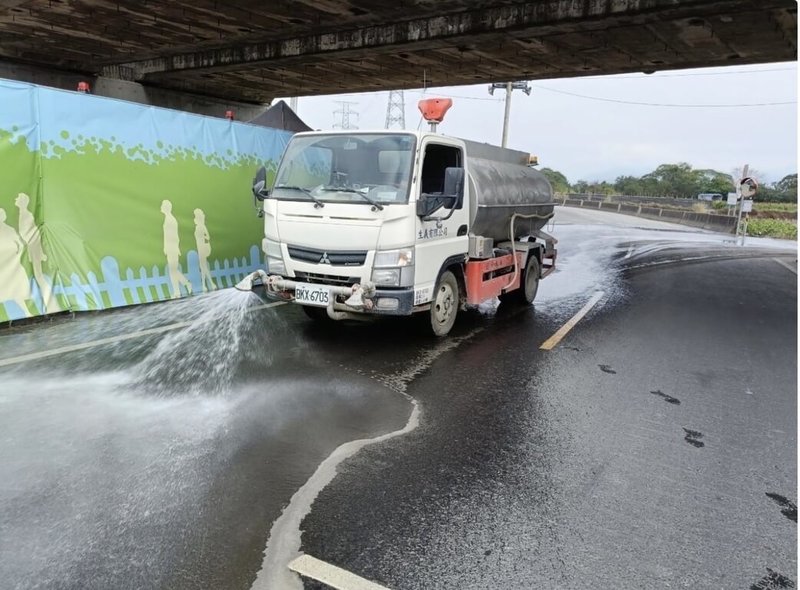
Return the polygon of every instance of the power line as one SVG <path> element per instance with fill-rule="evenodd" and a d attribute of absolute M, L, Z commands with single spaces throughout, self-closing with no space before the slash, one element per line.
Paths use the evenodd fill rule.
<path fill-rule="evenodd" d="M 474 97 L 461 95 L 457 95 L 447 92 L 446 96 L 450 98 L 455 98 L 467 100 L 472 100 L 494 102 L 502 102 L 505 100 L 502 98 L 494 98 L 478 97 Z M 427 95 L 426 93 L 418 90 L 411 91 L 407 91 L 423 96 Z"/>
<path fill-rule="evenodd" d="M 754 103 L 724 104 L 683 104 L 655 103 L 632 101 L 590 96 L 559 90 L 536 85 L 535 88 L 546 91 L 591 100 L 621 104 L 642 106 L 661 107 L 688 108 L 731 108 L 754 107 L 771 106 L 794 105 L 797 101 L 776 102 Z"/>

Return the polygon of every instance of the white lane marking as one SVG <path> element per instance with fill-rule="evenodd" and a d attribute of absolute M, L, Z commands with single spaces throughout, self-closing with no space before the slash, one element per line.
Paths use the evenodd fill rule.
<path fill-rule="evenodd" d="M 592 297 L 569 321 L 540 346 L 540 350 L 550 350 L 556 346 L 569 332 L 600 300 L 604 295 L 604 291 L 597 291 Z"/>
<path fill-rule="evenodd" d="M 333 565 L 308 555 L 304 554 L 294 560 L 288 564 L 289 569 L 301 575 L 318 581 L 337 590 L 388 590 L 387 588 Z"/>
<path fill-rule="evenodd" d="M 0 367 L 2 367 L 55 356 L 105 345 L 138 338 L 145 336 L 163 333 L 188 327 L 195 324 L 203 323 L 203 321 L 194 321 L 190 322 L 180 322 L 121 335 L 99 339 L 82 343 L 7 358 L 0 359 Z M 287 304 L 285 302 L 279 301 L 255 306 L 247 311 L 254 311 Z M 216 317 L 207 321 L 217 321 L 221 318 Z"/>
<path fill-rule="evenodd" d="M 796 269 L 784 261 L 780 259 L 776 258 L 773 258 L 774 261 L 787 269 L 795 274 L 798 274 Z"/>
<path fill-rule="evenodd" d="M 634 247 L 635 246 L 631 245 L 628 250 L 626 256 L 624 257 L 625 259 L 630 258 L 634 250 Z"/>

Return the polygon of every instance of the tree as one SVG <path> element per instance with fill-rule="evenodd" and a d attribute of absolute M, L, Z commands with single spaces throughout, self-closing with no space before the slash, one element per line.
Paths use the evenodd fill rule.
<path fill-rule="evenodd" d="M 735 190 L 734 180 L 732 176 L 712 169 L 697 170 L 698 180 L 698 193 L 718 193 L 724 195 Z"/>
<path fill-rule="evenodd" d="M 581 194 L 589 192 L 589 183 L 584 180 L 580 180 L 571 186 L 573 192 L 577 193 L 581 193 Z"/>
<path fill-rule="evenodd" d="M 668 196 L 688 198 L 695 197 L 698 191 L 698 175 L 689 164 L 684 162 L 676 164 L 662 164 L 654 171 L 644 176 L 643 179 L 654 181 L 655 186 L 657 191 L 655 196 Z"/>
<path fill-rule="evenodd" d="M 550 183 L 554 192 L 554 193 L 563 194 L 568 193 L 570 189 L 570 185 L 566 176 L 559 172 L 548 168 L 542 168 L 540 171 L 547 179 Z"/>
<path fill-rule="evenodd" d="M 594 194 L 612 195 L 617 192 L 611 184 L 605 181 L 596 181 L 596 180 L 589 184 L 588 192 Z"/>
<path fill-rule="evenodd" d="M 632 176 L 619 176 L 615 181 L 614 188 L 619 194 L 639 196 L 644 194 L 642 179 Z"/>
<path fill-rule="evenodd" d="M 798 196 L 797 187 L 797 183 L 798 177 L 797 173 L 786 176 L 778 182 L 774 183 L 773 187 L 777 192 L 782 194 L 786 198 L 783 200 L 792 201 L 796 201 Z"/>

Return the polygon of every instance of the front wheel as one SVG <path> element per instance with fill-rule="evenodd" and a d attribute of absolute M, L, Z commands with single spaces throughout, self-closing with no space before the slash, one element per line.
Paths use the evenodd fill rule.
<path fill-rule="evenodd" d="M 540 267 L 536 256 L 532 254 L 529 258 L 521 277 L 521 287 L 509 292 L 500 295 L 500 301 L 504 303 L 514 303 L 522 305 L 530 305 L 534 300 L 538 290 L 538 286 L 540 278 Z"/>
<path fill-rule="evenodd" d="M 458 282 L 452 272 L 446 270 L 440 277 L 436 285 L 430 311 L 430 323 L 433 334 L 437 336 L 444 336 L 448 334 L 454 325 L 460 302 L 459 288 Z"/>

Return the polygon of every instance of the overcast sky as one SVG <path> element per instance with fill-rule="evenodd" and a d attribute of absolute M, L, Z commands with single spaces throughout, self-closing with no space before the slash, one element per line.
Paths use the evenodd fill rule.
<path fill-rule="evenodd" d="M 529 96 L 518 90 L 513 93 L 509 146 L 538 155 L 541 166 L 561 171 L 573 183 L 578 180 L 612 180 L 621 175 L 641 176 L 663 163 L 689 162 L 694 168 L 710 168 L 728 173 L 745 163 L 764 174 L 761 180 L 772 182 L 797 171 L 797 63 L 780 63 L 751 66 L 658 72 L 651 75 L 640 74 L 534 81 Z M 438 129 L 444 134 L 497 144 L 501 141 L 505 91 L 488 94 L 488 83 L 475 86 L 427 89 L 425 96 L 452 97 L 455 103 Z M 341 99 L 358 103 L 350 107 L 359 113 L 356 123 L 360 129 L 384 129 L 388 92 L 299 98 L 299 115 L 314 129 L 331 129 L 335 121 L 333 112 Z M 405 91 L 406 128 L 416 129 L 421 120 L 416 104 L 423 95 L 422 90 Z M 792 103 L 772 106 L 646 106 L 615 101 L 669 105 L 745 105 L 769 103 Z"/>

